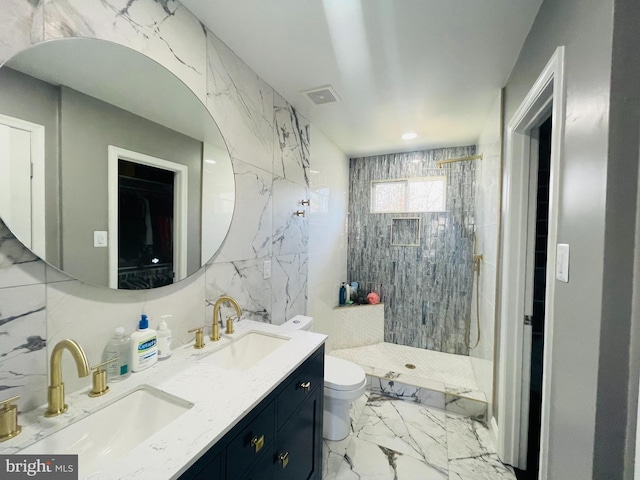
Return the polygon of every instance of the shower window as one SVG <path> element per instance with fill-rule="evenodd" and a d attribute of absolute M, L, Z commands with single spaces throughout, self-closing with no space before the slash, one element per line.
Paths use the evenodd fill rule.
<path fill-rule="evenodd" d="M 371 213 L 434 212 L 446 211 L 446 176 L 435 176 L 406 179 L 400 179 L 388 181 L 372 181 Z"/>

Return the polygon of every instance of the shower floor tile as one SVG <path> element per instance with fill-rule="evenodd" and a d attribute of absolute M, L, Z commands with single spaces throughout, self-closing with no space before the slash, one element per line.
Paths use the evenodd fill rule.
<path fill-rule="evenodd" d="M 352 431 L 347 438 L 339 442 L 323 441 L 323 480 L 393 480 L 450 480 L 495 479 L 516 480 L 511 468 L 503 465 L 498 458 L 487 428 L 482 422 L 412 402 L 370 395 L 365 405 L 352 409 Z"/>
<path fill-rule="evenodd" d="M 394 344 L 385 342 L 366 346 L 333 350 L 328 354 L 368 367 L 372 367 L 378 372 L 382 371 L 393 372 L 444 384 L 448 387 L 454 388 L 456 387 L 476 391 L 480 390 L 476 381 L 471 362 L 469 357 Z M 411 364 L 416 367 L 412 369 L 407 368 L 405 364 Z"/>

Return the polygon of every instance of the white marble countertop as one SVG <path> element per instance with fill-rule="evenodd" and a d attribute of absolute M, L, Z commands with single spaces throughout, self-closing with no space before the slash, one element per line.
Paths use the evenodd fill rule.
<path fill-rule="evenodd" d="M 325 335 L 304 331 L 283 332 L 278 326 L 246 320 L 235 323 L 235 334 L 223 337 L 220 342 L 212 342 L 205 336 L 206 346 L 200 350 L 193 349 L 193 342 L 173 351 L 172 356 L 141 372 L 131 374 L 129 378 L 109 385 L 111 391 L 100 397 L 92 398 L 87 395 L 92 379 L 87 377 L 87 388 L 65 395 L 69 410 L 63 414 L 52 418 L 44 418 L 45 405 L 19 416 L 19 423 L 24 427 L 20 435 L 0 445 L 0 455 L 17 453 L 41 439 L 87 416 L 119 397 L 141 385 L 149 385 L 193 403 L 193 407 L 130 451 L 124 458 L 111 459 L 105 468 L 97 472 L 84 472 L 80 455 L 80 479 L 152 479 L 157 480 L 178 478 L 203 454 L 229 431 L 313 353 L 326 339 Z M 291 338 L 279 348 L 252 367 L 245 371 L 226 370 L 198 360 L 222 348 L 247 331 L 260 331 Z M 58 451 L 50 454 L 78 453 Z M 117 419 L 114 418 L 114 428 L 118 428 Z"/>

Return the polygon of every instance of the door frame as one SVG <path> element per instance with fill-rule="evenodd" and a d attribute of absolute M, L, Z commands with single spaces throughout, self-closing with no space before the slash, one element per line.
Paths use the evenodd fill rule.
<path fill-rule="evenodd" d="M 31 239 L 19 239 L 24 243 L 29 241 L 28 248 L 41 258 L 46 259 L 46 231 L 45 214 L 46 210 L 45 203 L 45 126 L 6 115 L 0 114 L 0 124 L 26 131 L 30 133 L 31 178 Z"/>
<path fill-rule="evenodd" d="M 187 225 L 188 203 L 188 166 L 172 162 L 115 146 L 109 144 L 108 149 L 108 240 L 109 262 L 109 288 L 118 289 L 118 208 L 119 204 L 118 191 L 118 161 L 122 159 L 127 161 L 174 172 L 174 208 L 175 212 L 173 226 L 174 281 L 178 281 L 187 277 Z"/>
<path fill-rule="evenodd" d="M 498 390 L 498 421 L 497 425 L 498 453 L 502 461 L 517 467 L 526 462 L 526 457 L 521 460 L 520 447 L 520 435 L 522 415 L 522 375 L 524 347 L 524 320 L 528 203 L 532 131 L 552 110 L 551 152 L 549 204 L 548 245 L 546 284 L 545 326 L 540 447 L 540 479 L 547 479 L 547 462 L 549 447 L 549 435 L 553 337 L 555 281 L 555 268 L 559 202 L 560 168 L 565 112 L 564 46 L 560 46 L 556 50 L 508 124 L 506 140 L 506 156 L 504 176 L 502 213 L 504 221 L 501 279 L 499 375 Z"/>

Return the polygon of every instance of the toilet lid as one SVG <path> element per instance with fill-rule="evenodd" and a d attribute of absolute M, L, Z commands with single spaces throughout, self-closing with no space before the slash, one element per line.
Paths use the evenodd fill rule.
<path fill-rule="evenodd" d="M 337 390 L 352 390 L 361 387 L 365 381 L 365 372 L 360 366 L 348 361 L 327 355 L 325 358 L 325 368 L 324 379 L 325 387 Z"/>

